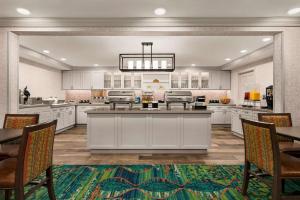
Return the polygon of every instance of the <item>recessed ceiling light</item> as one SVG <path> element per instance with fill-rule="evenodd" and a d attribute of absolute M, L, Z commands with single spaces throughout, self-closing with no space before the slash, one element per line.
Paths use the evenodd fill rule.
<path fill-rule="evenodd" d="M 29 15 L 32 13 L 30 11 L 24 8 L 17 8 L 16 11 L 21 14 L 24 15 Z"/>
<path fill-rule="evenodd" d="M 225 61 L 231 61 L 231 58 L 226 58 Z"/>
<path fill-rule="evenodd" d="M 66 61 L 68 59 L 64 58 L 59 59 L 62 61 Z"/>
<path fill-rule="evenodd" d="M 164 8 L 156 8 L 154 11 L 155 15 L 161 16 L 166 14 L 166 9 Z"/>
<path fill-rule="evenodd" d="M 195 67 L 197 65 L 195 64 L 191 64 L 192 67 Z"/>
<path fill-rule="evenodd" d="M 290 15 L 295 15 L 299 13 L 300 13 L 300 7 L 298 8 L 294 8 L 289 10 L 288 13 Z"/>
<path fill-rule="evenodd" d="M 272 38 L 268 37 L 267 38 L 263 38 L 262 41 L 264 42 L 268 42 L 272 40 Z"/>
<path fill-rule="evenodd" d="M 240 53 L 246 53 L 248 51 L 245 49 L 243 50 L 241 50 Z"/>
<path fill-rule="evenodd" d="M 99 64 L 95 64 L 92 66 L 97 67 L 99 66 Z"/>
<path fill-rule="evenodd" d="M 43 50 L 43 53 L 48 54 L 51 52 L 48 50 Z"/>

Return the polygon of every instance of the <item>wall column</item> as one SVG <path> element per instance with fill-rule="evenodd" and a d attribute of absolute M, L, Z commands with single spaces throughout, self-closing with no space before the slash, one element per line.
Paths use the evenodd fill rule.
<path fill-rule="evenodd" d="M 4 118 L 4 114 L 8 112 L 8 32 L 4 31 L 0 31 L 0 127 L 2 127 Z"/>
<path fill-rule="evenodd" d="M 300 126 L 300 36 L 300 28 L 286 28 L 283 34 L 283 66 L 284 70 L 283 74 L 284 78 L 284 91 L 283 95 L 284 101 L 284 112 L 288 112 L 292 114 L 293 125 Z"/>
<path fill-rule="evenodd" d="M 16 34 L 6 31 L 0 31 L 0 127 L 2 127 L 5 113 L 17 113 L 18 109 L 18 73 L 19 51 L 19 46 L 18 37 Z"/>

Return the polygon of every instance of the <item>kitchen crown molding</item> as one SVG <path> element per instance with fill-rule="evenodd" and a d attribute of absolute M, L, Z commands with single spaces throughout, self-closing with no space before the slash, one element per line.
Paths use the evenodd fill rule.
<path fill-rule="evenodd" d="M 20 27 L 24 28 L 49 27 L 300 27 L 300 17 L 253 17 L 251 18 L 0 18 L 0 27 Z"/>

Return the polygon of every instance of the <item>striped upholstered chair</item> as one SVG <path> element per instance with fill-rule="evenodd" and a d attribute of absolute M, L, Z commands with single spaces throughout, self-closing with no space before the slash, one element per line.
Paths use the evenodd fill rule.
<path fill-rule="evenodd" d="M 244 176 L 242 192 L 243 195 L 246 195 L 249 181 L 249 179 L 255 177 L 263 181 L 272 188 L 272 200 L 276 200 L 280 199 L 285 196 L 283 195 L 284 185 L 284 180 L 289 179 L 300 179 L 300 159 L 297 158 L 282 152 L 280 152 L 278 143 L 276 135 L 276 129 L 275 125 L 271 123 L 259 122 L 242 119 L 242 123 L 244 135 L 245 149 L 245 159 Z M 260 176 L 272 176 L 273 178 L 271 183 L 262 177 Z M 256 166 L 257 170 L 251 170 L 251 164 Z M 300 198 L 300 196 L 292 196 L 296 199 Z M 290 200 L 293 197 L 289 196 Z"/>
<path fill-rule="evenodd" d="M 31 194 L 37 189 L 42 186 L 47 186 L 49 197 L 52 200 L 56 199 L 54 194 L 52 172 L 52 164 L 53 148 L 55 132 L 56 128 L 57 120 L 55 121 L 38 125 L 28 126 L 23 129 L 23 133 L 21 143 L 20 145 L 18 158 L 10 158 L 0 161 L 0 191 L 1 189 L 5 190 L 5 198 L 9 199 L 12 190 L 15 190 L 15 199 L 19 200 L 23 200 Z M 46 172 L 46 178 L 38 183 L 31 182 L 44 172 Z M 30 184 L 36 185 L 30 189 L 25 195 L 24 191 L 24 187 Z"/>
<path fill-rule="evenodd" d="M 10 128 L 13 129 L 22 129 L 26 126 L 37 124 L 38 124 L 39 120 L 39 114 L 6 114 L 5 116 L 3 128 L 6 129 Z M 11 157 L 17 157 L 19 148 L 19 145 L 17 144 L 3 144 L 1 145 L 0 154 L 0 160 L 2 160 Z"/>
<path fill-rule="evenodd" d="M 259 121 L 271 123 L 274 123 L 276 127 L 291 127 L 292 125 L 291 113 L 258 113 L 258 117 Z M 277 136 L 278 138 L 280 151 L 293 153 L 300 152 L 300 145 L 295 143 L 294 143 L 293 139 L 287 137 L 281 136 Z"/>

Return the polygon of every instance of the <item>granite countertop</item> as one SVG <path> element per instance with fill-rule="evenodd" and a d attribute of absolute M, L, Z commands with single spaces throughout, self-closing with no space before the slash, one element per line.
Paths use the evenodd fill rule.
<path fill-rule="evenodd" d="M 210 110 L 198 110 L 186 109 L 188 110 L 180 109 L 175 109 L 167 110 L 166 108 L 152 109 L 146 109 L 134 108 L 131 110 L 127 108 L 122 109 L 120 108 L 115 110 L 111 110 L 107 108 L 99 108 L 95 109 L 86 111 L 87 114 L 210 114 L 214 112 Z"/>
<path fill-rule="evenodd" d="M 255 111 L 268 112 L 272 112 L 274 111 L 269 109 L 258 107 L 249 107 L 237 106 L 232 107 L 236 109 L 248 110 Z"/>
<path fill-rule="evenodd" d="M 207 106 L 237 106 L 234 104 L 229 104 L 215 103 L 208 103 Z"/>
<path fill-rule="evenodd" d="M 60 104 L 51 104 L 53 105 L 46 104 L 42 104 L 26 105 L 19 105 L 19 109 L 34 108 L 45 107 L 54 108 L 65 107 L 74 106 L 74 104 L 64 103 Z"/>
<path fill-rule="evenodd" d="M 50 107 L 50 105 L 48 104 L 41 104 L 29 105 L 25 104 L 27 105 L 21 105 L 20 103 L 19 108 L 20 109 L 30 108 L 43 107 Z"/>

